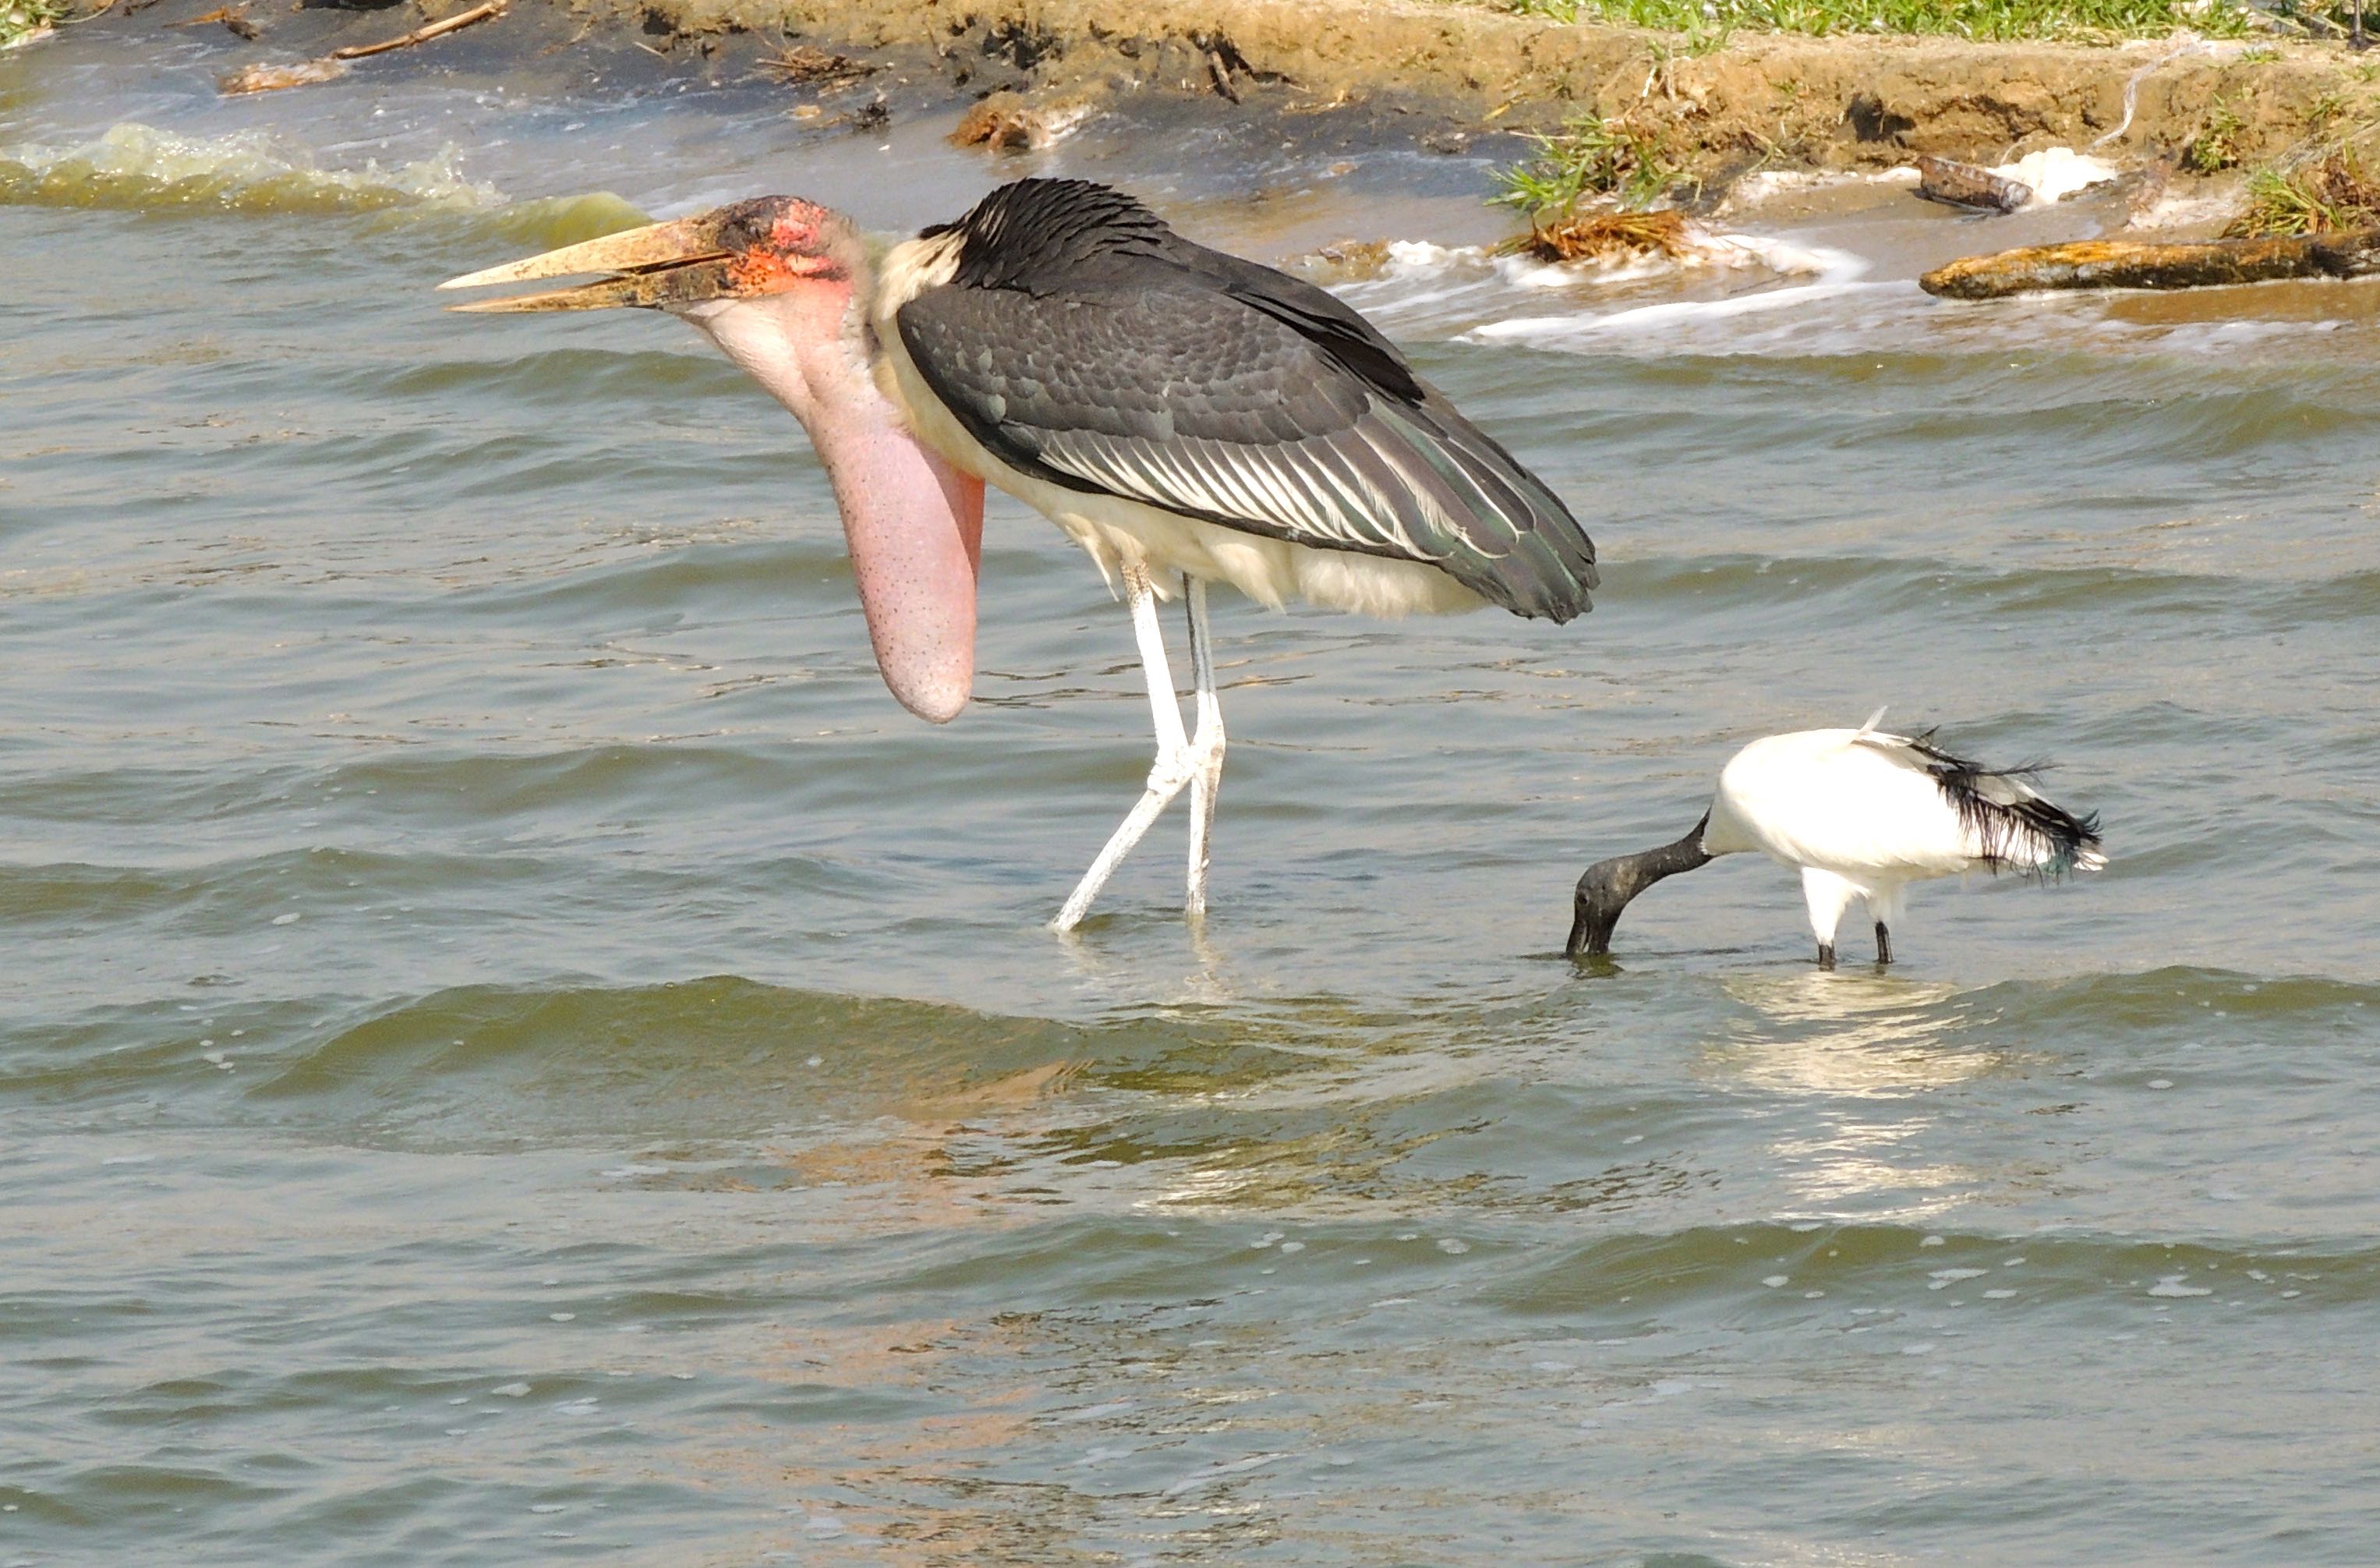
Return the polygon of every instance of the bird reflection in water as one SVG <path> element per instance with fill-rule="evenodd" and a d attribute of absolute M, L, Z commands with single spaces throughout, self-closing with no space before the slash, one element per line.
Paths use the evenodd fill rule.
<path fill-rule="evenodd" d="M 1918 1147 L 1938 1118 L 1925 1103 L 1929 1093 L 2010 1070 L 2010 1051 L 1978 1048 L 1961 1037 L 1969 1019 L 1956 1004 L 1961 987 L 1952 983 L 1799 970 L 1738 975 L 1722 981 L 1727 994 L 1745 1010 L 1723 1039 L 1706 1048 L 1704 1075 L 1813 1107 L 1815 1116 L 1799 1118 L 1770 1145 L 1780 1174 L 1811 1213 L 1855 1208 L 1865 1218 L 1879 1218 L 1878 1198 L 1909 1218 L 1946 1207 L 1983 1185 L 1986 1173 L 1968 1165 L 1930 1161 Z"/>

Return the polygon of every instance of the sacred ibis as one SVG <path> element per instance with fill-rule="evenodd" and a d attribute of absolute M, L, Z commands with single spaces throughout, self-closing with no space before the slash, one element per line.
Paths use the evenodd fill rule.
<path fill-rule="evenodd" d="M 2040 766 L 1991 770 L 1935 745 L 1934 731 L 1908 737 L 1877 731 L 1881 710 L 1859 729 L 1821 729 L 1767 736 L 1746 745 L 1723 767 L 1709 808 L 1694 829 L 1675 843 L 1591 865 L 1577 884 L 1567 950 L 1572 956 L 1606 954 L 1622 909 L 1655 882 L 1730 853 L 1757 851 L 1800 871 L 1820 967 L 1835 966 L 1837 927 L 1850 903 L 1861 899 L 1874 926 L 1878 964 L 1893 961 L 1889 928 L 1901 919 L 1909 883 L 1975 870 L 2011 869 L 2046 879 L 2104 868 L 2096 816 L 2078 817 L 2043 797 L 2033 785 Z"/>
<path fill-rule="evenodd" d="M 1214 678 L 1205 590 L 1220 580 L 1269 608 L 1293 601 L 1384 616 L 1495 606 L 1562 623 L 1587 610 L 1597 577 L 1593 542 L 1550 489 L 1461 414 L 1362 316 L 1318 286 L 1184 239 L 1130 196 L 1084 180 L 1026 179 L 997 188 L 966 214 L 879 253 L 845 216 L 799 199 L 769 196 L 589 241 L 449 281 L 450 289 L 601 272 L 598 282 L 460 306 L 490 312 L 651 307 L 689 321 L 801 421 L 832 480 L 879 667 L 895 698 L 936 723 L 955 718 L 969 699 L 984 482 L 994 484 L 1048 516 L 1085 550 L 1130 607 L 1152 704 L 1158 753 L 1144 793 L 1051 922 L 1062 931 L 1078 923 L 1114 869 L 1185 784 L 1193 792 L 1186 910 L 1200 915 L 1225 738 Z M 1181 590 L 1186 602 L 1196 727 L 1185 735 L 1155 605 Z"/>

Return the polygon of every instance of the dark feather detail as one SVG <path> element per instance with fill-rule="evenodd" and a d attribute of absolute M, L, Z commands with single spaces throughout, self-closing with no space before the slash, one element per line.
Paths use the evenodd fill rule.
<path fill-rule="evenodd" d="M 1935 731 L 1930 730 L 1904 741 L 1958 813 L 1963 829 L 1974 835 L 1985 867 L 1995 873 L 2010 865 L 2054 879 L 2079 868 L 2090 869 L 2101 842 L 2097 813 L 2078 817 L 2042 796 L 2033 786 L 2048 765 L 2038 762 L 1995 770 L 1944 750 L 1934 743 Z"/>
<path fill-rule="evenodd" d="M 1429 386 L 1376 327 L 1323 289 L 1184 239 L 1129 196 L 1087 181 L 1026 180 L 1001 188 L 943 232 L 962 237 L 951 283 L 923 291 L 896 312 L 901 341 L 929 386 L 985 448 L 1020 470 L 1075 491 L 1117 495 L 1225 527 L 1309 546 L 1425 562 L 1512 612 L 1563 621 L 1587 609 L 1597 579 L 1592 541 L 1551 491 Z"/>
<path fill-rule="evenodd" d="M 965 237 L 953 286 L 966 288 L 1014 288 L 1038 295 L 1107 256 L 1153 254 L 1172 234 L 1162 221 L 1129 195 L 1092 182 L 1078 180 L 1026 179 L 998 188 L 960 219 L 922 230 L 921 238 L 959 230 Z"/>

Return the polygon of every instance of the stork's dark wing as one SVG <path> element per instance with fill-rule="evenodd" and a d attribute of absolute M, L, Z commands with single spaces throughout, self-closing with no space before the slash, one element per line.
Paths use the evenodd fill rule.
<path fill-rule="evenodd" d="M 1021 470 L 1079 491 L 1118 495 L 1234 529 L 1310 546 L 1431 563 L 1489 600 L 1521 614 L 1566 620 L 1586 609 L 1597 579 L 1592 542 L 1551 492 L 1418 378 L 1378 332 L 1333 297 L 1274 272 L 1197 248 L 1160 229 L 1157 242 L 1050 276 L 1045 271 L 1009 287 L 958 282 L 927 290 L 897 310 L 900 338 L 926 381 L 988 450 Z"/>

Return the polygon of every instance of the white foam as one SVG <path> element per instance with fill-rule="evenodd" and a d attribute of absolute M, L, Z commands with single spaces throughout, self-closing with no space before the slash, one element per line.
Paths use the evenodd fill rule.
<path fill-rule="evenodd" d="M 1485 253 L 1477 247 L 1449 248 L 1423 240 L 1391 240 L 1385 249 L 1390 270 L 1411 272 L 1438 270 L 1461 260 L 1478 258 Z"/>
<path fill-rule="evenodd" d="M 1860 173 L 1835 171 L 1763 170 L 1747 175 L 1734 183 L 1719 210 L 1722 213 L 1732 213 L 1782 197 L 1823 189 L 1863 185 L 1914 185 L 1920 176 L 1914 166 L 1903 164 L 1876 172 Z"/>
<path fill-rule="evenodd" d="M 1687 251 L 1675 257 L 1656 250 L 1549 263 L 1514 255 L 1495 259 L 1496 271 L 1504 281 L 1517 287 L 1541 289 L 1568 288 L 1588 282 L 1609 285 L 1661 275 L 1677 270 L 1699 268 L 1762 268 L 1790 275 L 1821 275 L 1845 263 L 1849 253 L 1800 246 L 1768 237 L 1733 233 L 1712 234 L 1691 228 L 1686 234 Z"/>
<path fill-rule="evenodd" d="M 1990 170 L 1993 175 L 2022 183 L 2033 191 L 2033 203 L 2051 204 L 2081 190 L 2116 179 L 2120 172 L 2114 164 L 2062 146 L 2044 149 Z"/>
<path fill-rule="evenodd" d="M 1773 237 L 1748 234 L 1726 233 L 1710 237 L 1707 242 L 1709 260 L 1718 265 L 1758 265 L 1787 275 L 1824 276 L 1854 263 L 1864 271 L 1864 264 L 1848 252 L 1823 247 L 1806 247 Z"/>
<path fill-rule="evenodd" d="M 2229 221 L 2240 205 L 2240 188 L 2228 184 L 2208 193 L 2190 188 L 2167 191 L 2146 209 L 2133 216 L 2125 226 L 2134 230 L 2155 230 Z"/>
<path fill-rule="evenodd" d="M 1844 251 L 1830 256 L 1832 271 L 1816 282 L 1787 287 L 1751 291 L 1711 299 L 1669 301 L 1600 312 L 1510 318 L 1483 324 L 1463 335 L 1465 341 L 1487 343 L 1524 341 L 1547 346 L 1607 335 L 1663 332 L 1763 314 L 1797 314 L 1820 302 L 1875 290 L 1916 293 L 1914 283 L 1874 283 L 1860 281 L 1868 263 Z"/>

